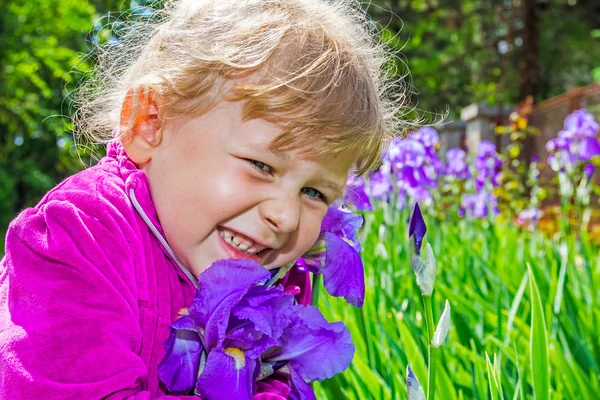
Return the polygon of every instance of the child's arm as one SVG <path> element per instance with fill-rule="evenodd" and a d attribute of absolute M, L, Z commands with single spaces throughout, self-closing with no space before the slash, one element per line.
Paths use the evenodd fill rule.
<path fill-rule="evenodd" d="M 6 245 L 6 256 L 0 265 L 0 398 L 15 400 L 22 399 L 152 399 L 153 394 L 144 390 L 147 383 L 147 367 L 138 355 L 141 344 L 141 337 L 134 260 L 121 228 L 108 216 L 92 216 L 67 201 L 50 200 L 41 207 L 26 210 L 10 225 Z M 165 396 L 160 399 L 197 398 L 190 396 Z"/>

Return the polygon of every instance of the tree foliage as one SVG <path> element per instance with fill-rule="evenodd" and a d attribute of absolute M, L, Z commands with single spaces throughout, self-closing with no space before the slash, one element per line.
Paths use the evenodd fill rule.
<path fill-rule="evenodd" d="M 461 107 L 476 102 L 485 102 L 493 104 L 516 104 L 525 97 L 520 93 L 520 86 L 538 79 L 533 95 L 538 101 L 561 93 L 573 87 L 593 82 L 592 71 L 599 64 L 600 52 L 599 39 L 592 36 L 592 29 L 600 27 L 600 3 L 593 0 L 375 0 L 369 4 L 368 12 L 377 23 L 384 28 L 382 38 L 402 53 L 403 62 L 398 63 L 398 71 L 405 72 L 409 67 L 420 108 L 428 112 L 441 111 L 449 107 L 450 115 L 456 117 Z M 527 57 L 538 57 L 539 71 L 531 71 L 531 67 L 522 68 Z M 537 26 L 525 23 L 528 15 L 526 7 L 533 7 L 537 17 Z M 538 51 L 531 51 L 527 41 L 532 33 L 537 40 Z"/>
<path fill-rule="evenodd" d="M 0 6 L 0 63 L 1 67 L 0 84 L 0 227 L 5 227 L 19 210 L 38 201 L 41 196 L 60 179 L 79 170 L 77 158 L 69 151 L 72 143 L 68 114 L 67 92 L 76 77 L 71 71 L 78 59 L 78 52 L 85 51 L 85 38 L 96 12 L 95 7 L 85 0 L 62 0 L 22 1 L 3 2 Z M 86 68 L 85 64 L 79 63 L 82 68 Z"/>

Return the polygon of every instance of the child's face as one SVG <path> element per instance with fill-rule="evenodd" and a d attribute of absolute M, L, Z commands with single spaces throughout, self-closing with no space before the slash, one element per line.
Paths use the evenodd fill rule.
<path fill-rule="evenodd" d="M 249 257 L 269 269 L 282 266 L 302 256 L 312 245 L 319 235 L 321 222 L 329 205 L 338 197 L 345 184 L 350 166 L 349 160 L 333 159 L 318 162 L 300 158 L 296 152 L 271 153 L 267 146 L 282 130 L 276 125 L 257 118 L 242 123 L 242 103 L 223 103 L 201 117 L 183 118 L 165 126 L 160 145 L 153 149 L 150 161 L 141 167 L 147 173 L 156 210 L 167 239 L 178 257 L 196 276 L 218 259 Z M 240 247 L 230 244 L 229 240 L 241 242 Z"/>

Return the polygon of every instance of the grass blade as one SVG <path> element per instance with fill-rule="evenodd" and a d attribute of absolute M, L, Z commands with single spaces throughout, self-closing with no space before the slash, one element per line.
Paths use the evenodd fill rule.
<path fill-rule="evenodd" d="M 528 265 L 530 288 L 530 295 L 532 304 L 531 319 L 530 341 L 529 345 L 530 349 L 530 363 L 532 371 L 532 380 L 535 400 L 548 400 L 550 396 L 549 365 L 548 342 L 547 330 L 543 310 L 543 305 L 536 281 L 530 266 Z"/>

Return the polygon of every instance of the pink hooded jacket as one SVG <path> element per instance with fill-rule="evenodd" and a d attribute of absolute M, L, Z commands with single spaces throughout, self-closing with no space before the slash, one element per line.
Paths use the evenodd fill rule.
<path fill-rule="evenodd" d="M 157 367 L 164 354 L 163 344 L 169 333 L 169 324 L 177 318 L 178 311 L 191 303 L 197 285 L 196 278 L 179 263 L 165 239 L 152 202 L 147 176 L 128 159 L 121 145 L 115 141 L 108 144 L 108 154 L 97 165 L 68 178 L 47 194 L 37 206 L 24 210 L 10 224 L 6 239 L 5 257 L 0 264 L 0 398 L 13 400 L 26 399 L 198 399 L 192 396 L 170 396 L 158 379 Z"/>

